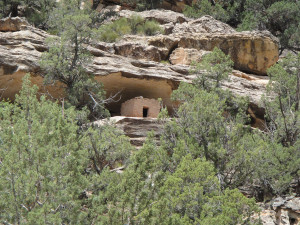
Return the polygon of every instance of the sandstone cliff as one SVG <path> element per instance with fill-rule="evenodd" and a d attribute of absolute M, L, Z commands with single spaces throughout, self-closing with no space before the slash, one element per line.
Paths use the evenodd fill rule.
<path fill-rule="evenodd" d="M 130 139 L 131 144 L 137 148 L 143 147 L 142 146 L 146 139 L 148 132 L 153 132 L 158 144 L 163 127 L 163 123 L 159 121 L 155 118 L 144 118 L 132 117 L 116 116 L 109 119 L 100 120 L 95 122 L 94 121 L 94 125 L 100 126 L 105 123 L 109 123 L 114 125 L 123 131 Z"/>
<path fill-rule="evenodd" d="M 300 223 L 300 197 L 290 196 L 288 197 L 283 197 L 285 198 L 279 197 L 274 199 L 269 202 L 264 204 L 260 204 L 260 207 L 262 210 L 260 214 L 260 217 L 263 225 L 299 225 Z M 259 216 L 257 215 L 256 219 Z"/>
<path fill-rule="evenodd" d="M 179 13 L 168 11 L 153 10 L 149 12 L 142 12 L 141 16 L 146 18 L 150 17 L 159 21 L 165 30 L 169 29 L 168 34 L 151 37 L 132 35 L 128 35 L 113 44 L 97 42 L 88 48 L 94 57 L 93 63 L 87 67 L 88 72 L 95 75 L 96 79 L 103 83 L 108 96 L 120 92 L 121 101 L 107 105 L 113 115 L 119 115 L 121 103 L 136 96 L 143 96 L 147 98 L 161 98 L 171 113 L 173 108 L 170 96 L 173 90 L 177 88 L 180 82 L 191 82 L 196 75 L 189 74 L 189 65 L 191 61 L 199 59 L 216 45 L 225 52 L 231 54 L 237 69 L 264 74 L 267 68 L 276 62 L 278 55 L 278 43 L 269 33 L 241 33 L 237 32 L 229 26 L 208 16 L 203 17 L 197 20 L 189 20 Z M 40 75 L 39 62 L 42 52 L 48 50 L 44 40 L 50 35 L 45 32 L 31 26 L 24 20 L 20 18 L 9 18 L 0 21 L 0 87 L 3 91 L 2 97 L 13 99 L 21 86 L 21 80 L 25 73 L 31 72 L 33 82 L 41 87 L 41 92 L 46 92 L 59 99 L 64 96 L 62 89 L 59 85 L 48 87 L 42 87 L 42 79 Z M 253 118 L 253 125 L 259 127 L 263 116 L 263 110 L 258 107 L 259 99 L 265 88 L 268 78 L 244 73 L 236 69 L 230 77 L 231 81 L 222 83 L 224 88 L 229 88 L 234 94 L 249 97 L 251 104 L 250 114 Z M 120 16 L 129 17 L 133 12 L 126 10 L 120 12 Z M 170 60 L 171 64 L 162 64 L 160 60 Z"/>
<path fill-rule="evenodd" d="M 278 58 L 278 41 L 267 32 L 237 32 L 229 26 L 208 16 L 203 17 L 197 20 L 186 19 L 182 14 L 168 11 L 153 10 L 139 13 L 145 18 L 158 20 L 166 34 L 152 37 L 129 35 L 112 44 L 98 42 L 89 47 L 90 52 L 94 56 L 93 63 L 86 68 L 89 73 L 94 74 L 97 80 L 103 83 L 108 96 L 120 92 L 121 101 L 107 105 L 113 115 L 118 115 L 121 103 L 137 96 L 143 96 L 147 98 L 161 98 L 171 113 L 173 108 L 170 98 L 172 91 L 176 89 L 180 82 L 191 82 L 196 76 L 189 73 L 189 64 L 195 60 L 200 61 L 202 57 L 216 46 L 220 48 L 226 53 L 230 54 L 235 64 L 235 69 L 230 77 L 230 81 L 223 82 L 222 87 L 230 89 L 237 96 L 248 96 L 250 101 L 249 112 L 252 118 L 252 127 L 263 127 L 263 109 L 259 107 L 260 96 L 265 92 L 265 86 L 268 81 L 268 77 L 264 76 L 267 68 L 274 64 Z M 59 85 L 47 87 L 42 86 L 43 79 L 38 63 L 42 53 L 48 50 L 44 40 L 50 35 L 45 32 L 31 26 L 24 20 L 20 18 L 11 18 L 0 21 L 0 86 L 2 97 L 13 99 L 15 94 L 20 90 L 22 77 L 27 73 L 31 73 L 33 82 L 39 85 L 40 92 L 49 94 L 58 99 L 64 96 L 63 89 Z M 299 198 L 287 198 L 283 199 L 276 199 L 269 204 L 262 204 L 263 211 L 261 215 L 265 224 L 299 224 L 300 219 Z M 154 130 L 156 138 L 159 139 L 163 125 L 155 119 L 150 119 L 118 117 L 112 117 L 112 121 L 130 137 L 132 144 L 138 148 L 142 146 L 148 131 Z M 134 13 L 127 10 L 120 11 L 120 16 L 129 17 Z M 185 1 L 164 1 L 172 4 Z M 170 64 L 162 64 L 162 60 L 170 61 Z"/>

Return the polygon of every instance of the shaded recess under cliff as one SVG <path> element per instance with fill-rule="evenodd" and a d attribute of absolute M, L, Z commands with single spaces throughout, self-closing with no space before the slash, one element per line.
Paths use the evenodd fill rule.
<path fill-rule="evenodd" d="M 119 114 L 121 104 L 125 101 L 132 98 L 141 96 L 154 99 L 161 98 L 171 113 L 173 108 L 170 98 L 172 91 L 176 89 L 180 82 L 191 82 L 196 76 L 189 74 L 189 65 L 167 65 L 162 63 L 151 61 L 146 58 L 138 58 L 133 57 L 129 54 L 126 56 L 115 54 L 108 49 L 104 49 L 95 44 L 88 49 L 93 56 L 93 62 L 85 68 L 89 73 L 95 75 L 96 80 L 100 81 L 104 84 L 104 88 L 109 96 L 119 92 L 120 101 L 108 105 L 109 110 L 115 115 Z M 54 97 L 59 99 L 63 97 L 63 88 L 59 84 L 45 88 L 41 85 L 43 80 L 40 74 L 39 62 L 42 52 L 48 50 L 44 40 L 51 35 L 39 29 L 30 26 L 27 22 L 20 18 L 6 18 L 6 24 L 14 24 L 11 29 L 5 29 L 5 33 L 0 31 L 0 88 L 3 89 L 2 97 L 7 98 L 14 99 L 14 95 L 20 90 L 22 77 L 28 72 L 32 74 L 33 83 L 38 84 L 41 92 L 50 94 Z M 258 106 L 261 94 L 265 93 L 265 86 L 268 78 L 246 74 L 239 71 L 234 71 L 230 77 L 231 81 L 223 82 L 223 87 L 231 90 L 234 95 L 241 96 L 247 96 L 252 104 Z M 166 35 L 153 37 L 150 43 L 161 43 L 167 47 L 173 46 L 172 38 Z M 218 23 L 213 19 L 212 23 L 217 24 L 218 29 L 222 29 L 227 26 Z M 140 40 L 147 39 L 136 36 Z M 145 50 L 150 49 L 145 46 Z M 205 17 L 203 21 L 208 20 Z"/>
<path fill-rule="evenodd" d="M 170 114 L 173 112 L 172 103 L 170 99 L 171 94 L 173 90 L 177 88 L 178 84 L 177 82 L 172 82 L 167 80 L 159 79 L 139 78 L 131 77 L 127 73 L 127 76 L 120 72 L 118 73 L 110 74 L 106 76 L 101 77 L 97 77 L 97 80 L 101 81 L 105 88 L 108 97 L 119 93 L 116 97 L 116 101 L 109 104 L 107 106 L 110 111 L 112 116 L 120 115 L 121 104 L 130 99 L 141 96 L 145 98 L 149 98 L 156 99 L 161 98 L 165 106 L 167 106 Z"/>

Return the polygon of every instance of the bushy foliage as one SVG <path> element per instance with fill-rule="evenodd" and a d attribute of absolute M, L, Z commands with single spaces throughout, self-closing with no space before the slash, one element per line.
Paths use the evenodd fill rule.
<path fill-rule="evenodd" d="M 268 200 L 267 194 L 274 195 L 287 194 L 290 190 L 292 181 L 299 179 L 300 172 L 299 137 L 299 95 L 300 91 L 299 62 L 300 55 L 290 56 L 268 70 L 271 77 L 267 95 L 273 94 L 273 98 L 264 98 L 263 103 L 267 113 L 267 128 L 265 132 L 253 129 L 245 125 L 247 101 L 234 97 L 219 87 L 228 76 L 232 63 L 221 51 L 216 49 L 198 66 L 207 70 L 196 70 L 198 78 L 191 84 L 182 83 L 177 90 L 173 92 L 173 99 L 181 103 L 176 113 L 176 118 L 166 120 L 159 146 L 152 132 L 138 152 L 133 150 L 127 138 L 119 131 L 108 125 L 102 125 L 98 128 L 78 125 L 78 111 L 73 107 L 65 108 L 49 101 L 43 96 L 38 100 L 36 96 L 37 87 L 31 88 L 28 79 L 25 79 L 24 86 L 15 104 L 3 103 L 0 108 L 0 171 L 2 178 L 0 185 L 0 218 L 2 223 L 34 223 L 129 224 L 260 224 L 250 216 L 259 211 L 254 200 L 245 197 L 236 189 L 248 185 L 257 185 L 262 188 L 264 200 Z M 118 166 L 126 167 L 123 172 L 116 173 L 110 170 Z M 207 77 L 205 85 L 197 81 L 204 73 Z"/>
<path fill-rule="evenodd" d="M 143 147 L 132 158 L 132 162 L 122 176 L 122 183 L 114 184 L 107 189 L 113 188 L 115 195 L 108 194 L 107 197 L 110 207 L 107 214 L 107 218 L 98 218 L 102 221 L 114 221 L 121 224 L 125 223 L 144 224 L 209 224 L 212 220 L 224 224 L 235 224 L 244 220 L 257 211 L 254 200 L 245 198 L 238 190 L 227 190 L 223 192 L 214 168 L 213 164 L 207 161 L 203 158 L 196 159 L 189 154 L 182 157 L 174 169 L 172 163 L 173 157 L 166 152 L 164 148 L 158 147 L 153 140 L 153 136 L 150 135 Z M 222 219 L 227 222 L 222 223 Z"/>
<path fill-rule="evenodd" d="M 186 6 L 183 12 L 185 16 L 193 18 L 198 18 L 205 15 L 210 15 L 217 19 L 225 22 L 227 21 L 229 17 L 228 14 L 222 7 L 223 6 L 218 3 L 217 3 L 214 5 L 212 5 L 211 1 L 207 0 L 198 0 L 193 2 L 192 6 Z"/>
<path fill-rule="evenodd" d="M 212 89 L 219 88 L 222 80 L 227 80 L 230 73 L 232 72 L 233 68 L 233 62 L 230 58 L 230 56 L 224 54 L 219 48 L 215 47 L 211 53 L 205 55 L 201 61 L 201 63 L 194 62 L 192 63 L 192 67 L 190 73 L 195 74 L 197 74 L 197 78 L 195 81 L 199 87 L 204 88 L 202 89 L 208 90 Z"/>
<path fill-rule="evenodd" d="M 276 98 L 270 102 L 265 95 L 263 101 L 263 105 L 266 109 L 266 114 L 269 121 L 269 125 L 270 133 L 274 139 L 274 141 L 278 142 L 287 147 L 292 146 L 300 139 L 300 129 L 299 131 L 300 123 L 299 117 L 300 109 L 299 111 L 300 103 L 300 54 L 296 55 L 289 54 L 286 58 L 282 59 L 279 63 L 273 66 L 268 70 L 268 74 L 270 78 L 270 80 L 267 91 L 267 94 L 271 96 L 273 95 Z"/>
<path fill-rule="evenodd" d="M 57 1 L 53 0 L 43 0 L 39 1 L 35 0 L 3 0 L 1 1 L 0 2 L 0 18 L 9 16 L 9 15 L 13 17 L 18 16 L 26 17 L 30 23 L 31 23 L 38 27 L 43 29 L 47 29 L 48 27 L 47 23 L 48 23 L 50 13 L 55 6 Z"/>
<path fill-rule="evenodd" d="M 116 41 L 124 35 L 129 34 L 139 34 L 151 36 L 163 32 L 158 23 L 152 20 L 148 21 L 137 15 L 132 15 L 129 19 L 123 18 L 117 20 L 111 23 L 104 25 L 101 26 L 98 32 L 99 32 L 99 38 L 101 41 L 108 42 L 114 42 Z"/>
<path fill-rule="evenodd" d="M 59 37 L 52 37 L 47 40 L 49 51 L 44 53 L 40 62 L 40 65 L 43 71 L 45 79 L 44 80 L 45 84 L 50 85 L 60 82 L 64 85 L 67 98 L 66 99 L 66 104 L 72 105 L 80 110 L 86 107 L 90 111 L 90 115 L 96 118 L 108 116 L 108 111 L 104 108 L 105 100 L 105 93 L 101 84 L 94 80 L 94 76 L 87 73 L 87 69 L 86 67 L 91 61 L 91 57 L 87 49 L 87 45 L 90 44 L 94 34 L 92 13 L 89 5 L 87 3 L 82 9 L 83 0 L 64 0 L 59 2 L 59 6 L 52 12 L 49 24 L 54 30 L 55 28 Z"/>
<path fill-rule="evenodd" d="M 299 161 L 300 155 L 299 148 L 300 150 L 300 120 L 300 111 L 299 107 L 300 101 L 300 54 L 296 55 L 290 55 L 269 69 L 268 72 L 270 79 L 267 91 L 268 96 L 273 96 L 270 101 L 270 97 L 264 96 L 262 100 L 263 107 L 266 109 L 267 129 L 265 140 L 265 149 L 260 168 L 267 172 L 261 175 L 261 183 L 263 184 L 277 194 L 284 193 L 289 189 L 289 185 L 293 179 L 295 180 L 299 179 L 300 173 Z"/>
<path fill-rule="evenodd" d="M 148 20 L 142 25 L 138 26 L 137 31 L 138 29 L 138 33 L 140 33 L 144 34 L 148 36 L 151 36 L 159 33 L 163 33 L 162 29 L 160 28 L 158 23 L 157 22 L 152 20 L 148 21 Z"/>
<path fill-rule="evenodd" d="M 51 102 L 43 96 L 37 100 L 37 86 L 31 87 L 28 77 L 26 77 L 20 95 L 16 96 L 15 104 L 1 104 L 0 113 L 0 139 L 0 157 L 1 161 L 0 168 L 1 179 L 0 186 L 0 223 L 33 224 L 87 223 L 88 215 L 84 208 L 85 200 L 80 197 L 81 193 L 87 190 L 93 192 L 98 188 L 97 183 L 98 178 L 102 173 L 105 167 L 113 166 L 116 161 L 123 162 L 129 155 L 131 148 L 127 138 L 110 126 L 83 131 L 77 124 L 77 113 L 74 108 L 64 109 L 55 102 Z M 87 173 L 90 163 L 95 166 Z"/>
<path fill-rule="evenodd" d="M 121 18 L 111 23 L 104 25 L 101 26 L 99 30 L 99 38 L 101 41 L 108 42 L 114 42 L 121 37 L 126 34 L 130 34 L 131 32 L 131 27 L 126 18 Z"/>
<path fill-rule="evenodd" d="M 140 16 L 136 14 L 133 14 L 128 21 L 129 25 L 130 23 L 131 33 L 133 34 L 137 34 L 139 29 L 139 28 L 143 26 L 145 22 L 145 19 Z"/>

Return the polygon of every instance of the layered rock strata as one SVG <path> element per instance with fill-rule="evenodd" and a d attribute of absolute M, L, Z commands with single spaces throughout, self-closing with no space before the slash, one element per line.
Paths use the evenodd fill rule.
<path fill-rule="evenodd" d="M 170 98 L 172 91 L 176 89 L 180 82 L 192 82 L 196 75 L 189 75 L 189 65 L 184 65 L 189 63 L 195 59 L 200 60 L 201 56 L 207 52 L 193 48 L 187 48 L 179 47 L 179 43 L 183 43 L 182 39 L 169 35 L 159 35 L 154 37 L 130 36 L 125 37 L 118 42 L 113 44 L 101 43 L 96 43 L 88 49 L 94 57 L 92 64 L 86 67 L 88 72 L 95 75 L 95 79 L 103 83 L 108 96 L 120 92 L 120 102 L 113 103 L 108 106 L 113 115 L 119 115 L 120 111 L 120 105 L 127 100 L 138 96 L 142 96 L 146 98 L 161 98 L 171 113 L 173 108 Z M 40 91 L 51 95 L 55 98 L 62 98 L 64 93 L 61 85 L 52 86 L 45 88 L 42 85 L 42 78 L 40 75 L 39 61 L 43 52 L 47 50 L 45 43 L 45 39 L 51 35 L 43 31 L 30 26 L 27 22 L 20 18 L 1 20 L 13 28 L 0 30 L 0 88 L 2 91 L 2 97 L 13 99 L 15 94 L 20 90 L 22 77 L 28 72 L 32 74 L 32 81 L 42 87 Z M 230 78 L 231 81 L 224 82 L 223 87 L 228 88 L 235 94 L 241 96 L 248 96 L 253 107 L 252 114 L 262 119 L 263 111 L 258 105 L 262 93 L 264 93 L 266 83 L 268 78 L 248 74 L 238 71 L 234 71 Z M 223 29 L 226 35 L 234 35 L 234 31 L 226 25 L 209 17 L 204 17 L 196 23 L 199 29 L 200 24 L 212 25 L 205 30 L 218 30 Z M 170 58 L 175 65 L 156 62 L 150 57 L 157 57 L 157 61 L 170 55 L 175 56 Z M 185 55 L 184 60 L 179 61 L 183 51 Z M 130 45 L 129 37 L 133 43 Z M 181 25 L 187 22 L 179 23 Z M 200 21 L 206 21 L 206 23 Z"/>
<path fill-rule="evenodd" d="M 116 117 L 112 117 L 109 119 L 101 120 L 94 122 L 94 125 L 96 125 L 100 126 L 108 123 L 114 125 L 118 128 L 125 132 L 123 133 L 130 138 L 130 143 L 138 149 L 143 145 L 149 132 L 153 132 L 155 138 L 157 142 L 157 144 L 159 144 L 159 140 L 162 133 L 163 127 L 163 123 L 159 121 L 155 118 L 146 118 L 134 117 L 114 116 Z"/>
<path fill-rule="evenodd" d="M 161 35 L 153 37 L 146 37 L 126 36 L 113 45 L 114 50 L 113 53 L 115 54 L 132 57 L 136 59 L 143 59 L 155 61 L 168 60 L 173 64 L 187 64 L 191 61 L 179 62 L 172 60 L 173 51 L 178 51 L 177 48 L 189 49 L 189 51 L 212 51 L 214 47 L 218 47 L 225 53 L 230 55 L 236 69 L 251 73 L 262 75 L 266 75 L 266 70 L 271 66 L 276 63 L 279 57 L 278 52 L 278 40 L 267 31 L 243 32 L 238 32 L 228 25 L 216 20 L 210 16 L 205 16 L 194 20 L 184 17 L 183 14 L 165 10 L 152 10 L 139 13 L 127 10 L 120 11 L 120 16 L 128 18 L 134 14 L 136 14 L 146 19 L 153 19 L 160 23 L 162 27 L 165 31 L 165 35 Z M 103 49 L 110 49 L 107 47 L 103 47 Z M 101 46 L 106 46 L 104 42 Z"/>

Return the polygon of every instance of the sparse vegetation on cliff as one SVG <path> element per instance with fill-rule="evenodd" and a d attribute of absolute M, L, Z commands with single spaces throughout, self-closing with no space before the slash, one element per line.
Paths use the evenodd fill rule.
<path fill-rule="evenodd" d="M 51 14 L 51 20 L 48 22 L 52 29 L 56 30 L 59 37 L 52 37 L 48 39 L 49 51 L 44 53 L 40 62 L 41 67 L 45 74 L 44 83 L 48 85 L 58 85 L 58 82 L 66 86 L 65 91 L 67 95 L 66 102 L 66 106 L 70 105 L 74 106 L 79 110 L 85 110 L 86 106 L 92 117 L 99 118 L 108 116 L 108 112 L 103 105 L 106 103 L 105 97 L 105 93 L 100 83 L 94 80 L 94 76 L 87 73 L 85 67 L 92 61 L 91 56 L 87 49 L 87 45 L 91 43 L 95 31 L 93 28 L 93 17 L 94 15 L 89 5 L 85 5 L 85 7 L 81 8 L 83 1 L 79 0 L 66 0 L 59 3 L 57 8 L 55 8 Z"/>
<path fill-rule="evenodd" d="M 234 27 L 237 27 L 240 31 L 245 30 L 269 30 L 272 34 L 280 39 L 281 46 L 281 51 L 288 49 L 296 51 L 300 50 L 299 46 L 300 42 L 299 34 L 300 32 L 300 2 L 296 0 L 274 0 L 276 1 L 263 0 L 259 1 L 255 0 L 213 1 L 205 0 L 198 0 L 191 6 L 185 6 L 184 14 L 189 17 L 198 18 L 204 15 L 210 15 L 217 19 L 221 20 L 228 23 Z"/>
<path fill-rule="evenodd" d="M 13 39 L 1 40 L 1 48 L 0 73 L 12 79 L 15 72 L 19 78 L 32 69 L 43 74 L 45 85 L 61 85 L 66 94 L 62 104 L 38 92 L 38 87 L 31 84 L 29 75 L 23 79 L 23 87 L 13 102 L 0 102 L 0 224 L 185 224 L 189 225 L 232 224 L 261 224 L 259 216 L 253 217 L 260 210 L 255 201 L 269 201 L 272 197 L 287 195 L 295 191 L 299 196 L 300 176 L 300 54 L 289 55 L 267 70 L 270 81 L 261 102 L 265 117 L 260 130 L 250 126 L 250 117 L 247 113 L 249 99 L 234 95 L 226 89 L 233 72 L 250 80 L 259 78 L 237 71 L 233 71 L 233 58 L 223 53 L 233 44 L 240 45 L 235 38 L 241 38 L 244 43 L 258 46 L 244 47 L 244 52 L 255 51 L 249 60 L 243 63 L 254 67 L 252 59 L 258 60 L 257 53 L 265 63 L 260 70 L 266 70 L 268 60 L 260 50 L 270 44 L 271 52 L 279 50 L 277 43 L 268 35 L 256 35 L 257 42 L 253 41 L 252 36 L 234 36 L 235 31 L 209 17 L 199 20 L 190 21 L 182 15 L 177 15 L 180 26 L 175 26 L 173 21 L 160 25 L 152 20 L 147 20 L 135 14 L 102 24 L 103 20 L 85 0 L 61 0 L 42 20 L 55 36 L 51 36 L 45 45 L 46 33 L 29 25 L 21 19 L 9 20 L 14 26 L 3 29 L 5 38 L 12 34 Z M 107 115 L 105 91 L 93 74 L 96 70 L 97 75 L 110 84 L 114 90 L 119 89 L 127 81 L 128 98 L 141 93 L 161 94 L 160 90 L 166 87 L 168 94 L 160 99 L 162 110 L 158 120 L 147 118 L 139 118 L 139 127 L 157 124 L 163 127 L 159 133 L 150 132 L 139 149 L 132 147 L 133 142 L 107 120 L 94 121 Z M 297 46 L 297 42 L 283 42 L 288 35 L 295 37 L 300 34 L 284 33 L 291 28 L 282 24 L 283 18 L 276 18 L 279 12 L 291 11 L 291 15 L 285 15 L 294 27 L 298 17 L 290 7 L 298 7 L 298 2 L 288 1 L 287 5 L 274 1 L 214 1 L 202 0 L 186 10 L 193 18 L 206 13 L 216 16 L 220 12 L 224 20 L 233 22 L 233 10 L 237 10 L 236 23 L 243 27 L 262 26 L 258 20 L 253 21 L 253 14 L 262 3 L 266 10 L 257 14 L 271 20 L 261 20 L 268 24 L 283 27 L 279 34 L 283 47 Z M 170 31 L 183 28 L 183 34 L 175 33 L 154 37 L 137 37 L 152 43 L 143 48 L 137 44 L 138 52 L 132 53 L 130 48 L 125 48 L 123 55 L 114 55 L 120 42 L 116 44 L 97 43 L 99 36 L 102 41 L 115 42 L 125 34 L 152 35 L 162 32 L 161 26 Z M 178 52 L 177 58 L 200 59 L 191 65 L 172 65 L 169 57 L 175 48 L 183 50 Z M 22 50 L 36 54 L 34 58 L 18 57 L 21 67 L 15 66 L 7 53 L 11 48 L 16 55 Z M 197 29 L 208 30 L 207 23 L 214 23 L 213 32 L 226 29 L 223 36 L 215 35 L 213 40 L 206 41 L 214 35 L 193 32 Z M 230 41 L 220 43 L 222 50 L 216 47 L 211 51 L 202 52 L 194 46 L 216 44 L 220 39 L 230 37 Z M 138 7 L 149 8 L 157 7 L 162 1 L 126 1 Z M 175 103 L 171 118 L 163 99 L 170 96 Z M 144 61 L 146 55 L 140 56 L 146 48 L 150 53 L 157 54 L 157 62 Z M 4 6 L 0 1 L 1 13 L 8 13 L 10 5 Z M 139 133 L 134 131 L 130 135 L 139 142 Z M 148 117 L 148 108 L 143 105 L 143 117 Z M 117 70 L 122 63 L 131 64 L 123 70 Z M 195 45 L 183 48 L 185 43 L 194 41 Z M 20 34 L 27 34 L 25 42 L 20 41 Z M 23 6 L 24 2 L 15 0 L 10 2 Z M 186 40 L 187 35 L 195 35 L 194 39 Z M 147 79 L 151 81 L 150 85 L 140 82 Z M 274 54 L 268 57 L 276 60 L 278 55 Z M 233 91 L 238 83 L 230 83 Z M 237 46 L 230 53 L 234 54 L 239 50 Z M 253 85 L 248 81 L 242 88 Z M 123 130 L 131 130 L 130 125 Z M 135 56 L 140 58 L 127 60 Z"/>
<path fill-rule="evenodd" d="M 132 15 L 129 19 L 125 18 L 122 18 L 108 24 L 102 25 L 98 31 L 100 40 L 106 42 L 114 42 L 121 38 L 123 36 L 127 34 L 134 34 L 147 35 L 149 36 L 161 33 L 163 33 L 162 29 L 156 21 L 148 20 L 146 20 L 141 17 L 137 15 Z"/>

